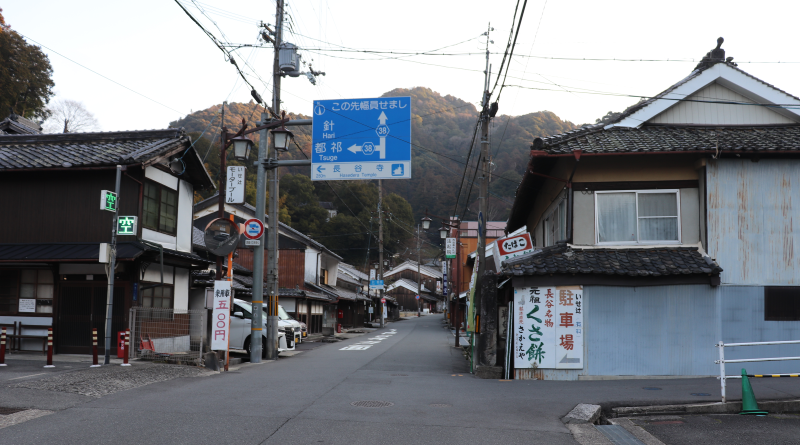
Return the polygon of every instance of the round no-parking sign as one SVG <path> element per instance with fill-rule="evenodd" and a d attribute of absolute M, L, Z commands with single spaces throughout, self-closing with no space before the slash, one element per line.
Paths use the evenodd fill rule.
<path fill-rule="evenodd" d="M 253 240 L 258 239 L 263 235 L 264 231 L 264 225 L 260 220 L 256 219 L 250 219 L 245 222 L 244 229 L 244 233 L 246 237 Z"/>

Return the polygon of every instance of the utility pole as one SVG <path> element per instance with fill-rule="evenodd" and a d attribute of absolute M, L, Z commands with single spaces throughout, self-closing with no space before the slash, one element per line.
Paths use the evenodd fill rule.
<path fill-rule="evenodd" d="M 417 239 L 418 267 L 418 271 L 417 269 L 418 274 L 417 279 L 418 283 L 417 290 L 417 294 L 418 318 L 420 315 L 421 311 L 420 307 L 421 303 L 421 263 L 420 240 L 420 226 L 418 223 L 417 232 Z"/>
<path fill-rule="evenodd" d="M 384 270 L 383 259 L 384 253 L 383 232 L 383 228 L 382 191 L 382 180 L 378 179 L 379 193 L 378 207 L 379 227 L 379 275 L 378 279 L 383 281 Z M 381 328 L 385 327 L 384 310 L 384 303 L 382 303 L 384 295 L 384 290 L 382 287 L 379 292 L 379 296 L 380 326 Z"/>
<path fill-rule="evenodd" d="M 112 331 L 112 320 L 114 292 L 116 252 L 119 204 L 120 188 L 122 171 L 126 168 L 121 165 L 117 165 L 116 170 L 115 193 L 118 199 L 117 200 L 113 217 L 112 236 L 110 251 L 111 253 L 109 263 L 107 298 L 106 318 L 105 323 L 105 340 L 104 365 L 110 364 L 110 355 Z"/>
<path fill-rule="evenodd" d="M 480 361 L 481 354 L 485 347 L 480 328 L 481 305 L 482 297 L 480 290 L 485 269 L 486 255 L 486 219 L 488 207 L 489 158 L 489 124 L 491 117 L 489 101 L 490 97 L 489 86 L 491 68 L 489 64 L 489 33 L 492 29 L 490 25 L 487 32 L 485 80 L 481 114 L 481 148 L 479 161 L 481 170 L 479 202 L 479 225 L 477 250 L 478 254 L 478 269 L 475 284 L 475 293 L 473 313 L 475 314 L 475 349 L 476 353 L 473 358 L 473 364 L 476 368 Z"/>
<path fill-rule="evenodd" d="M 226 169 L 226 156 L 227 130 L 224 122 L 226 101 L 224 101 L 222 105 L 221 118 L 220 159 L 218 192 L 218 218 L 224 218 L 224 203 L 226 191 L 227 174 Z M 222 256 L 216 256 L 216 273 L 215 280 L 222 280 L 222 267 L 223 261 Z"/>
<path fill-rule="evenodd" d="M 252 303 L 253 311 L 251 323 L 251 340 L 250 363 L 261 363 L 262 351 L 262 337 L 264 336 L 262 315 L 263 305 L 263 273 L 264 251 L 264 242 L 260 240 L 258 245 L 254 247 L 254 257 L 253 262 L 254 278 L 252 290 Z M 259 163 L 266 158 L 268 143 L 268 129 L 261 129 L 260 134 L 257 162 L 258 162 L 256 190 L 257 190 L 255 212 L 256 218 L 262 221 L 265 214 L 265 201 L 263 191 L 266 187 L 266 173 Z M 261 120 L 260 125 L 266 125 L 268 118 L 267 113 L 261 113 Z"/>
<path fill-rule="evenodd" d="M 279 346 L 278 323 L 278 249 L 279 225 L 278 214 L 279 182 L 278 169 L 269 169 L 267 174 L 269 185 L 269 216 L 267 245 L 268 251 L 268 267 L 267 286 L 269 295 L 267 329 L 267 359 L 272 360 L 277 359 Z M 281 72 L 279 62 L 280 47 L 282 40 L 282 34 L 284 11 L 284 0 L 277 0 L 274 45 L 273 82 L 273 110 L 276 115 L 280 115 Z M 278 154 L 273 141 L 269 155 L 274 161 L 278 161 Z"/>

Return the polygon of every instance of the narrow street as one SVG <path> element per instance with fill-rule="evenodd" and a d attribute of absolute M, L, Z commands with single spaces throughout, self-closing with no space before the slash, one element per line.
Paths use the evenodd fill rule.
<path fill-rule="evenodd" d="M 87 363 L 72 363 L 45 371 L 38 361 L 9 358 L 9 366 L 1 370 L 0 406 L 52 410 L 32 419 L 0 430 L 1 444 L 170 443 L 208 443 L 224 441 L 246 444 L 311 443 L 352 444 L 396 443 L 413 444 L 478 442 L 504 444 L 514 443 L 577 444 L 560 419 L 578 403 L 625 404 L 674 403 L 692 401 L 690 393 L 705 391 L 715 395 L 696 400 L 712 401 L 716 398 L 714 379 L 626 380 L 566 382 L 562 381 L 505 381 L 477 379 L 467 372 L 467 364 L 437 315 L 391 323 L 385 328 L 340 342 L 327 344 L 275 362 L 241 366 L 237 370 L 220 374 L 169 365 L 135 364 L 131 369 L 113 366 L 90 370 Z M 800 397 L 800 389 L 776 380 L 754 387 L 759 394 L 772 398 Z M 135 382 L 128 382 L 117 373 L 138 372 Z M 383 407 L 357 406 L 360 402 L 386 402 Z M 658 384 L 660 391 L 644 390 Z"/>

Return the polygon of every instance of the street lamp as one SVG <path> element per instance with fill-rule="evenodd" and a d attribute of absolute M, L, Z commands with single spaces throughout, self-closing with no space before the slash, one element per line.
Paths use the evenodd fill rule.
<path fill-rule="evenodd" d="M 427 230 L 430 228 L 431 218 L 430 218 L 426 216 L 421 219 L 422 227 L 423 230 Z"/>
<path fill-rule="evenodd" d="M 253 145 L 253 142 L 249 139 L 243 136 L 238 136 L 230 139 L 233 145 L 234 158 L 239 161 L 247 161 L 249 158 L 250 152 Z"/>
<path fill-rule="evenodd" d="M 447 226 L 443 225 L 439 230 L 440 237 L 441 239 L 445 239 L 448 237 L 449 229 Z"/>
<path fill-rule="evenodd" d="M 294 136 L 292 132 L 282 127 L 279 129 L 275 129 L 271 130 L 276 151 L 288 151 L 290 143 Z"/>

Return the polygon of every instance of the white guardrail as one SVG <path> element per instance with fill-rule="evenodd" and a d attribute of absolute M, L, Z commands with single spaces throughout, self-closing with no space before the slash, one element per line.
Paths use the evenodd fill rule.
<path fill-rule="evenodd" d="M 781 357 L 763 358 L 741 359 L 725 360 L 724 355 L 724 347 L 730 347 L 747 346 L 770 345 L 800 344 L 800 340 L 796 341 L 791 341 L 756 342 L 742 343 L 733 343 L 725 344 L 721 341 L 714 346 L 719 347 L 719 359 L 714 362 L 720 365 L 720 376 L 718 378 L 721 382 L 721 399 L 724 404 L 726 401 L 726 379 L 741 379 L 743 375 L 725 375 L 725 363 L 743 363 L 756 362 L 777 361 L 800 360 L 800 357 Z M 770 374 L 748 375 L 748 377 L 799 377 L 800 373 L 795 374 Z"/>

